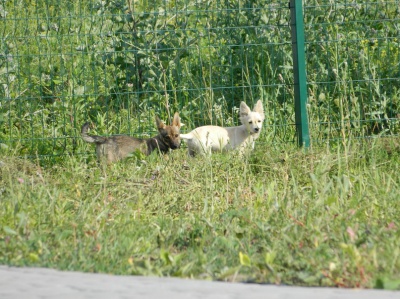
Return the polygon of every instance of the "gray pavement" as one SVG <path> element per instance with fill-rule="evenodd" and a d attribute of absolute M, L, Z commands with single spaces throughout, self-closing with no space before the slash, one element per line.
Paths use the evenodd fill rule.
<path fill-rule="evenodd" d="M 199 298 L 204 299 L 236 299 L 243 298 L 256 299 L 260 298 L 283 299 L 300 299 L 307 298 L 330 299 L 373 299 L 377 298 L 381 299 L 400 298 L 400 291 L 395 291 L 324 288 L 312 288 L 249 284 L 217 282 L 170 278 L 166 278 L 131 276 L 118 276 L 102 274 L 94 274 L 75 272 L 67 272 L 41 268 L 20 268 L 0 266 L 0 299 L 24 299 L 37 298 L 44 299 L 48 298 L 67 299 L 94 298 L 98 299 L 107 298 L 120 298 L 183 299 Z"/>

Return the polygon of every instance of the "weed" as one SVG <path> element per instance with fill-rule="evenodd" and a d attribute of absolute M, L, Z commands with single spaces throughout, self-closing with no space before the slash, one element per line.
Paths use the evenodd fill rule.
<path fill-rule="evenodd" d="M 399 151 L 395 144 L 388 144 L 379 139 L 367 143 L 353 143 L 345 149 L 340 143 L 336 149 L 324 148 L 313 148 L 306 153 L 286 146 L 266 148 L 260 143 L 252 156 L 239 160 L 232 154 L 217 154 L 208 158 L 188 158 L 184 149 L 173 152 L 167 156 L 150 155 L 145 161 L 127 159 L 103 169 L 99 169 L 94 159 L 87 160 L 73 156 L 58 165 L 44 167 L 21 158 L 2 155 L 0 168 L 2 207 L 0 214 L 0 263 L 21 266 L 42 266 L 63 269 L 105 273 L 205 278 L 219 280 L 347 287 L 381 287 L 387 285 L 398 287 L 394 282 L 399 279 L 399 207 L 396 199 L 400 196 L 398 171 Z"/>

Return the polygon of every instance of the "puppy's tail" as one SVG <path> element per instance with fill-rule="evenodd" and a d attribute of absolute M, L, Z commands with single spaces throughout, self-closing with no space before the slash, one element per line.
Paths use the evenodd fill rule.
<path fill-rule="evenodd" d="M 193 138 L 193 134 L 189 133 L 187 134 L 180 134 L 180 138 L 184 140 L 192 140 Z"/>
<path fill-rule="evenodd" d="M 81 130 L 81 136 L 84 141 L 91 143 L 104 143 L 106 140 L 106 138 L 99 136 L 91 135 L 87 134 L 90 124 L 89 122 L 84 123 Z"/>

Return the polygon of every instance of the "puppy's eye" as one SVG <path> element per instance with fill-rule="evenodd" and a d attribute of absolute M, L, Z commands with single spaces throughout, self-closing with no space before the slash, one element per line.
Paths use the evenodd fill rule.
<path fill-rule="evenodd" d="M 249 124 L 252 124 L 252 121 L 249 121 Z"/>
<path fill-rule="evenodd" d="M 180 135 L 177 134 L 175 134 L 175 138 L 176 138 Z"/>
<path fill-rule="evenodd" d="M 258 123 L 261 123 L 261 120 L 258 120 Z"/>

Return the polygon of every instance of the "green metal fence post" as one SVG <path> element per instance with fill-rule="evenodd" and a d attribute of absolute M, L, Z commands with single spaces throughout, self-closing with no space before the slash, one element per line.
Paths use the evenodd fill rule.
<path fill-rule="evenodd" d="M 294 80 L 295 108 L 295 114 L 296 128 L 299 146 L 309 147 L 310 143 L 307 112 L 306 106 L 307 98 L 307 83 L 305 63 L 304 36 L 304 30 L 302 6 L 302 0 L 290 0 L 289 6 L 290 8 L 291 21 L 292 51 L 293 60 Z"/>

